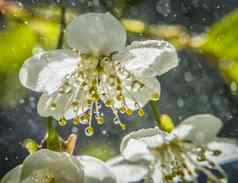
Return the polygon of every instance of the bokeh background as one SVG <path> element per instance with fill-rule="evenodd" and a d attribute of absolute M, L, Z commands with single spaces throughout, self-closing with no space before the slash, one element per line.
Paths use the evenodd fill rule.
<path fill-rule="evenodd" d="M 238 36 L 238 0 L 89 0 L 48 1 L 36 0 L 12 1 L 0 0 L 0 126 L 0 178 L 13 167 L 22 162 L 28 153 L 23 147 L 23 143 L 26 138 L 31 138 L 40 143 L 47 131 L 47 120 L 38 116 L 36 107 L 39 94 L 35 93 L 23 88 L 18 81 L 18 71 L 24 60 L 40 49 L 54 49 L 62 43 L 60 39 L 62 23 L 67 25 L 75 16 L 87 12 L 110 12 L 120 19 L 128 32 L 128 43 L 134 40 L 150 39 L 165 39 L 173 43 L 178 49 L 180 63 L 178 67 L 159 78 L 162 88 L 162 94 L 158 106 L 162 113 L 170 114 L 177 124 L 185 118 L 195 114 L 204 113 L 214 114 L 223 120 L 224 125 L 219 135 L 230 138 L 238 138 Z M 65 138 L 71 133 L 73 129 L 77 128 L 79 137 L 75 154 L 88 154 L 106 160 L 118 154 L 120 141 L 124 135 L 135 129 L 153 126 L 154 121 L 150 106 L 145 107 L 146 115 L 142 118 L 135 115 L 128 117 L 122 115 L 122 119 L 127 125 L 126 131 L 115 127 L 112 122 L 113 117 L 110 111 L 105 111 L 106 117 L 106 122 L 104 126 L 96 128 L 96 134 L 91 137 L 86 137 L 82 127 L 76 127 L 69 124 L 65 127 L 61 128 L 54 124 L 61 136 Z M 238 183 L 238 161 L 225 165 L 231 183 Z M 65 20 L 62 22 L 62 15 Z"/>

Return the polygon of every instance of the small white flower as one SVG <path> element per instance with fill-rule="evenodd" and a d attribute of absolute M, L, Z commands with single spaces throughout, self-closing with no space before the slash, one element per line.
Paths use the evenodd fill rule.
<path fill-rule="evenodd" d="M 92 157 L 88 156 L 71 156 L 70 154 L 64 153 L 55 152 L 48 150 L 44 149 L 36 152 L 29 156 L 24 160 L 23 164 L 16 167 L 3 177 L 1 183 L 116 183 L 117 179 L 109 167 L 102 161 Z"/>
<path fill-rule="evenodd" d="M 142 129 L 131 133 L 125 136 L 121 144 L 121 152 L 123 157 L 126 162 L 120 161 L 113 163 L 108 163 L 113 166 L 113 170 L 118 176 L 121 183 L 132 182 L 140 180 L 144 178 L 150 182 L 159 183 L 169 183 L 178 181 L 187 182 L 185 181 L 197 182 L 197 177 L 199 172 L 204 173 L 208 178 L 210 182 L 217 183 L 222 183 L 227 182 L 227 175 L 219 165 L 238 159 L 238 148 L 232 140 L 217 138 L 216 136 L 222 126 L 222 122 L 217 118 L 211 115 L 205 114 L 203 115 L 196 115 L 186 119 L 176 128 L 168 130 L 167 132 L 158 128 Z M 220 173 L 218 175 L 213 174 L 209 169 L 215 169 Z"/>
<path fill-rule="evenodd" d="M 41 116 L 52 116 L 59 121 L 61 125 L 65 124 L 66 120 L 70 119 L 74 119 L 75 124 L 87 124 L 86 135 L 92 135 L 93 131 L 91 122 L 94 115 L 98 124 L 104 124 L 103 115 L 100 111 L 99 99 L 103 102 L 106 107 L 110 107 L 115 116 L 114 122 L 124 128 L 125 126 L 119 121 L 119 113 L 125 113 L 129 115 L 136 109 L 141 117 L 144 115 L 143 106 L 150 100 L 158 100 L 160 95 L 160 84 L 156 77 L 164 73 L 177 66 L 178 62 L 176 51 L 172 45 L 165 41 L 159 41 L 153 40 L 147 41 L 133 42 L 130 46 L 126 47 L 126 33 L 119 21 L 108 13 L 104 14 L 96 13 L 89 13 L 77 17 L 73 22 L 69 24 L 66 30 L 66 40 L 68 44 L 72 49 L 64 49 L 38 53 L 24 63 L 20 71 L 19 77 L 22 84 L 26 87 L 37 92 L 43 92 L 38 104 L 38 111 Z"/>

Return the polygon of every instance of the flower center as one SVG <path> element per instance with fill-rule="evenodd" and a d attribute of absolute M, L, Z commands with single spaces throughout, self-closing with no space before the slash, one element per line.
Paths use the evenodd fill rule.
<path fill-rule="evenodd" d="M 81 60 L 74 73 L 66 77 L 63 85 L 58 90 L 58 95 L 68 95 L 71 101 L 71 104 L 69 108 L 73 109 L 75 116 L 73 121 L 75 125 L 86 124 L 85 132 L 87 136 L 93 135 L 94 131 L 92 124 L 94 117 L 98 125 L 104 124 L 104 116 L 100 109 L 102 108 L 101 101 L 108 108 L 110 108 L 114 115 L 114 119 L 113 120 L 114 124 L 119 125 L 124 130 L 126 126 L 120 119 L 120 114 L 132 115 L 135 109 L 140 117 L 144 116 L 144 112 L 143 107 L 135 96 L 137 93 L 146 88 L 147 90 L 152 91 L 151 100 L 157 101 L 160 96 L 159 92 L 147 87 L 146 84 L 139 80 L 131 73 L 124 68 L 120 62 L 112 59 L 112 56 L 105 56 L 95 57 L 88 55 L 81 55 Z M 59 120 L 59 124 L 62 126 L 66 125 L 67 121 L 63 115 Z M 51 105 L 52 110 L 57 110 L 57 101 L 52 100 Z M 127 106 L 129 102 L 131 106 Z"/>
<path fill-rule="evenodd" d="M 170 144 L 166 144 L 159 148 L 151 150 L 152 154 L 159 159 L 161 164 L 161 168 L 163 179 L 165 183 L 172 183 L 173 181 L 180 180 L 177 182 L 197 182 L 197 177 L 199 173 L 204 173 L 207 177 L 207 182 L 217 183 L 221 183 L 226 182 L 227 178 L 225 173 L 223 169 L 213 161 L 209 160 L 208 155 L 218 156 L 222 153 L 218 150 L 212 150 L 205 146 L 196 146 L 192 144 L 187 144 L 179 141 L 175 141 Z"/>

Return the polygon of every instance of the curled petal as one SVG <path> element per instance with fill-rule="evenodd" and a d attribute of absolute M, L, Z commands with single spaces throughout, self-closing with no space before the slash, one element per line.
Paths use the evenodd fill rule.
<path fill-rule="evenodd" d="M 155 148 L 161 146 L 164 142 L 163 134 L 159 134 L 161 133 L 159 129 L 155 128 L 152 128 L 148 129 L 141 129 L 135 132 L 133 132 L 124 137 L 122 141 L 120 149 L 123 156 L 127 159 L 131 161 L 138 161 L 139 159 L 150 160 L 148 161 L 153 160 L 153 155 L 150 153 L 149 149 L 151 148 Z"/>
<path fill-rule="evenodd" d="M 133 139 L 130 139 L 125 147 L 122 151 L 122 155 L 125 159 L 129 161 L 134 162 L 142 160 L 151 161 L 154 159 L 153 155 L 151 154 L 149 149 L 147 145 L 147 144 L 142 141 L 137 140 Z"/>
<path fill-rule="evenodd" d="M 126 43 L 126 33 L 124 29 L 118 20 L 109 13 L 88 13 L 79 16 L 74 20 L 70 23 L 66 30 L 66 39 L 70 47 L 78 49 L 83 53 L 89 53 L 98 55 L 99 54 L 106 54 L 106 55 L 124 48 Z"/>
<path fill-rule="evenodd" d="M 125 60 L 123 64 L 126 69 L 137 76 L 144 77 L 152 77 L 163 74 L 171 69 L 172 69 L 178 65 L 178 60 L 176 50 L 172 45 L 165 41 L 162 41 L 150 40 L 148 41 L 138 41 L 134 42 L 127 48 L 127 52 L 120 54 L 121 55 L 117 59 L 121 60 L 122 63 L 124 59 Z M 122 56 L 125 55 L 124 57 Z"/>
<path fill-rule="evenodd" d="M 46 92 L 50 94 L 56 91 L 60 87 L 66 76 L 70 74 L 74 71 L 77 64 L 79 63 L 80 59 L 73 51 L 69 50 L 54 50 L 56 51 L 45 52 L 41 52 L 35 55 L 26 61 L 20 69 L 19 78 L 23 86 L 37 92 Z"/>
<path fill-rule="evenodd" d="M 1 183 L 19 183 L 20 179 L 21 169 L 22 167 L 20 166 L 18 166 L 16 167 L 9 172 L 2 178 Z"/>
<path fill-rule="evenodd" d="M 73 157 L 66 153 L 60 153 L 47 150 L 43 149 L 45 150 L 42 150 L 38 151 L 25 159 L 22 166 L 21 179 L 22 180 L 26 179 L 29 177 L 31 177 L 34 172 L 37 172 L 43 170 L 48 170 L 53 173 L 54 178 L 57 183 L 74 183 L 83 182 L 83 178 L 84 174 L 83 171 L 82 166 L 78 160 L 74 157 Z"/>
<path fill-rule="evenodd" d="M 137 164 L 137 165 L 127 163 L 123 163 L 112 167 L 112 170 L 117 177 L 118 179 L 118 183 L 128 183 L 141 181 L 147 174 L 148 172 L 148 168 L 145 166 Z"/>
<path fill-rule="evenodd" d="M 85 183 L 117 183 L 117 179 L 113 172 L 111 168 L 107 166 L 104 162 L 95 158 L 88 156 L 80 156 L 79 159 L 80 163 L 82 163 L 85 175 L 84 182 Z"/>
<path fill-rule="evenodd" d="M 207 143 L 213 140 L 222 127 L 222 121 L 218 118 L 212 115 L 206 114 L 203 114 L 199 115 L 195 115 L 186 119 L 183 121 L 182 121 L 180 125 L 187 125 L 192 127 L 193 128 L 190 132 L 185 138 L 185 140 L 191 141 L 196 144 L 202 144 Z"/>

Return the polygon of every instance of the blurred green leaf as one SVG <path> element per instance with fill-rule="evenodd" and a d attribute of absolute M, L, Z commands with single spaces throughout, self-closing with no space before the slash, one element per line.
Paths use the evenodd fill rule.
<path fill-rule="evenodd" d="M 14 71 L 18 70 L 26 58 L 30 57 L 32 54 L 32 49 L 37 43 L 37 36 L 29 26 L 22 24 L 14 24 L 9 27 L 0 33 L 0 48 L 1 52 L 0 57 L 0 73 L 5 73 L 10 71 Z"/>
<path fill-rule="evenodd" d="M 91 141 L 93 142 L 88 143 L 86 147 L 82 148 L 79 152 L 80 155 L 87 155 L 92 156 L 105 161 L 115 156 L 116 154 L 115 149 L 109 145 L 103 142 Z"/>
<path fill-rule="evenodd" d="M 28 22 L 30 28 L 35 32 L 39 39 L 39 44 L 45 49 L 52 49 L 56 48 L 60 32 L 60 26 L 58 22 L 56 21 L 47 20 L 38 18 L 34 18 Z"/>
<path fill-rule="evenodd" d="M 225 77 L 228 81 L 234 81 L 238 84 L 238 30 L 237 32 L 238 24 L 238 10 L 235 10 L 210 27 L 206 36 L 205 42 L 204 42 L 200 48 L 207 53 L 211 54 L 218 58 L 218 66 L 222 71 Z"/>
<path fill-rule="evenodd" d="M 205 42 L 202 46 L 202 50 L 203 49 L 212 53 L 216 56 L 222 59 L 229 59 L 238 62 L 238 30 L 237 32 L 238 24 L 238 10 L 236 10 L 225 17 L 213 25 L 209 28 L 207 36 L 207 40 Z"/>

